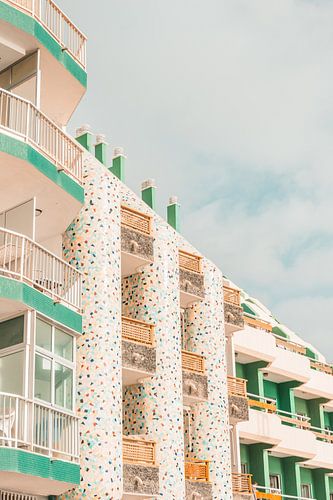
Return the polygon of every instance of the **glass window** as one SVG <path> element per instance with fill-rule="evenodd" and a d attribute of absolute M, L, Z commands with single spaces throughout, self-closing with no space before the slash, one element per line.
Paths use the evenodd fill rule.
<path fill-rule="evenodd" d="M 0 357 L 0 391 L 13 394 L 22 395 L 23 393 L 23 386 L 24 364 L 24 351 L 20 351 L 15 353 Z"/>
<path fill-rule="evenodd" d="M 24 315 L 19 317 L 15 318 L 0 323 L 0 349 L 6 348 L 23 343 L 24 337 Z"/>
<path fill-rule="evenodd" d="M 56 405 L 67 408 L 68 409 L 72 409 L 73 405 L 73 370 L 58 363 L 55 363 L 55 401 Z"/>
<path fill-rule="evenodd" d="M 35 397 L 44 401 L 51 402 L 51 369 L 52 367 L 51 360 L 36 354 L 35 359 Z"/>
<path fill-rule="evenodd" d="M 55 329 L 55 354 L 66 359 L 70 361 L 73 361 L 73 337 L 70 335 L 61 330 L 57 329 Z"/>
<path fill-rule="evenodd" d="M 301 496 L 305 498 L 312 498 L 311 484 L 302 484 L 301 487 Z"/>
<path fill-rule="evenodd" d="M 281 489 L 280 476 L 278 475 L 270 475 L 270 488 L 274 489 L 275 490 L 279 490 Z"/>
<path fill-rule="evenodd" d="M 248 464 L 246 463 L 241 463 L 241 473 L 244 474 L 248 474 Z"/>
<path fill-rule="evenodd" d="M 49 324 L 37 318 L 36 325 L 36 342 L 37 346 L 38 346 L 49 351 L 53 350 L 52 349 L 52 326 Z"/>

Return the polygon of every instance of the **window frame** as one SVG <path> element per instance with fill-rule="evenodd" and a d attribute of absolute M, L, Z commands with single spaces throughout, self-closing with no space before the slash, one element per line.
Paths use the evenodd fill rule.
<path fill-rule="evenodd" d="M 313 497 L 312 488 L 312 484 L 310 483 L 302 483 L 301 486 L 301 495 L 302 497 L 312 499 Z M 304 487 L 308 488 L 308 494 L 311 496 L 305 496 L 303 490 Z"/>
<path fill-rule="evenodd" d="M 280 491 L 281 493 L 281 476 L 278 474 L 269 474 L 270 486 L 270 488 L 274 490 L 275 491 Z M 272 485 L 272 479 L 275 480 L 276 478 L 278 486 L 277 487 L 273 486 Z"/>

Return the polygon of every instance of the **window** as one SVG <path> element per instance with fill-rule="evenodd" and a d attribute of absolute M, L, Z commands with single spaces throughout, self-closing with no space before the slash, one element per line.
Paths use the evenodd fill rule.
<path fill-rule="evenodd" d="M 7 393 L 21 395 L 23 394 L 24 366 L 24 362 L 25 356 L 23 342 L 24 344 L 24 325 L 25 319 L 23 315 L 18 317 L 7 320 L 0 323 L 0 391 Z"/>
<path fill-rule="evenodd" d="M 278 475 L 270 475 L 270 488 L 276 490 L 281 490 L 281 485 L 280 476 Z"/>
<path fill-rule="evenodd" d="M 301 496 L 305 498 L 312 498 L 312 489 L 311 484 L 302 484 L 301 487 Z"/>
<path fill-rule="evenodd" d="M 244 474 L 248 474 L 248 464 L 246 463 L 241 463 L 241 473 Z"/>
<path fill-rule="evenodd" d="M 0 349 L 3 349 L 15 346 L 15 345 L 22 344 L 24 340 L 24 316 L 19 316 L 21 317 L 14 318 L 0 323 Z"/>
<path fill-rule="evenodd" d="M 41 400 L 69 410 L 73 410 L 74 372 L 74 340 L 73 336 L 64 331 L 37 317 L 36 324 L 36 341 L 35 364 L 35 388 L 34 393 L 35 397 Z"/>

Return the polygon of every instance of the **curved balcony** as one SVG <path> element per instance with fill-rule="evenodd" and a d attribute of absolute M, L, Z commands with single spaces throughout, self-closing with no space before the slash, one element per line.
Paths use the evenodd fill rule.
<path fill-rule="evenodd" d="M 76 62 L 85 70 L 86 68 L 86 50 L 87 38 L 52 0 L 1 0 L 37 20 L 59 44 L 63 50 L 67 51 Z"/>
<path fill-rule="evenodd" d="M 82 275 L 78 270 L 27 237 L 6 229 L 0 228 L 0 275 L 20 282 L 25 283 L 48 296 L 55 302 L 62 303 L 78 312 L 81 312 L 81 299 Z"/>
<path fill-rule="evenodd" d="M 191 304 L 203 300 L 205 295 L 204 284 L 204 276 L 202 270 L 202 257 L 179 249 L 179 269 L 180 291 L 180 304 L 183 309 L 187 307 Z"/>
<path fill-rule="evenodd" d="M 122 498 L 128 500 L 138 497 L 150 498 L 154 498 L 159 495 L 159 469 L 156 460 L 156 442 L 136 436 L 123 436 L 123 474 L 124 492 Z"/>

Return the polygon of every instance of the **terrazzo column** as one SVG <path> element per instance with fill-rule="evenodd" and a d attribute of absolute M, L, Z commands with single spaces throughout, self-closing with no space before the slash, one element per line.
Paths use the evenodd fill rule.
<path fill-rule="evenodd" d="M 77 360 L 77 409 L 80 422 L 81 446 L 81 482 L 80 487 L 62 498 L 78 500 L 84 498 L 91 499 L 120 500 L 122 495 L 122 401 L 121 378 L 121 296 L 120 259 L 120 220 L 119 181 L 102 165 L 90 156 L 85 166 L 85 205 L 65 236 L 65 255 L 70 262 L 77 263 L 79 268 L 84 274 L 83 297 L 83 335 L 78 339 Z"/>
<path fill-rule="evenodd" d="M 231 459 L 228 414 L 227 376 L 226 369 L 224 326 L 223 311 L 223 276 L 210 262 L 203 260 L 203 270 L 205 278 L 205 300 L 195 304 L 186 310 L 186 348 L 204 356 L 206 360 L 206 373 L 208 381 L 208 402 L 192 405 L 192 444 L 193 458 L 211 460 L 210 471 L 210 477 L 212 484 L 212 495 L 214 500 L 232 500 L 231 473 L 230 469 Z"/>
<path fill-rule="evenodd" d="M 142 384 L 127 387 L 124 392 L 124 434 L 144 434 L 157 441 L 157 459 L 160 470 L 160 496 L 168 500 L 183 500 L 185 496 L 183 423 L 181 353 L 181 336 L 179 306 L 179 286 L 178 251 L 174 243 L 175 239 L 174 232 L 167 224 L 159 222 L 159 227 L 154 223 L 154 264 L 146 268 L 139 274 L 123 280 L 123 314 L 135 318 L 155 324 L 157 364 L 156 375 Z"/>

